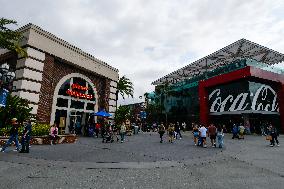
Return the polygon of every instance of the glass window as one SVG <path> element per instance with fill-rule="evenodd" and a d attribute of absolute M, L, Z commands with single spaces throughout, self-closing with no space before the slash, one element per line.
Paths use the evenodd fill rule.
<path fill-rule="evenodd" d="M 84 102 L 76 101 L 72 100 L 71 103 L 71 108 L 80 109 L 84 109 L 84 105 L 85 103 Z"/>
<path fill-rule="evenodd" d="M 94 110 L 95 104 L 91 103 L 87 103 L 87 105 L 86 109 L 89 110 Z"/>
<path fill-rule="evenodd" d="M 73 84 L 76 84 L 83 87 L 86 87 L 87 83 L 84 79 L 76 77 L 74 77 L 73 80 Z M 77 91 L 81 91 L 79 92 L 84 93 L 87 91 L 85 90 L 81 90 L 77 88 Z"/>
<path fill-rule="evenodd" d="M 70 96 L 73 98 L 87 99 L 91 101 L 96 101 L 95 96 L 94 90 L 92 89 L 90 84 L 88 84 L 84 79 L 77 77 L 72 78 L 73 81 L 71 86 L 71 79 L 66 80 L 62 85 L 59 90 L 58 95 L 69 96 Z"/>
<path fill-rule="evenodd" d="M 56 106 L 59 107 L 68 107 L 68 99 L 59 98 L 58 97 Z"/>
<path fill-rule="evenodd" d="M 69 95 L 65 92 L 69 89 L 70 89 L 70 80 L 72 79 L 69 79 L 65 81 L 62 85 L 59 90 L 59 93 L 57 94 L 67 96 Z"/>

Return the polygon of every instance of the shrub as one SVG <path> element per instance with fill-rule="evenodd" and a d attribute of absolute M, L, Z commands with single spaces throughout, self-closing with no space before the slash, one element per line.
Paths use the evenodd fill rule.
<path fill-rule="evenodd" d="M 9 130 L 10 132 L 10 128 L 8 127 L 4 128 L 0 128 L 0 136 L 9 136 L 10 135 Z"/>
<path fill-rule="evenodd" d="M 50 125 L 49 124 L 45 124 L 35 123 L 37 124 L 33 124 L 32 129 L 32 136 L 38 136 L 49 135 L 50 127 Z"/>
<path fill-rule="evenodd" d="M 50 127 L 50 125 L 48 124 L 41 124 L 37 123 L 32 125 L 32 131 L 31 135 L 34 136 L 40 136 L 49 135 Z M 2 128 L 0 128 L 0 136 L 8 136 L 10 135 L 10 131 L 11 127 L 9 124 L 9 126 Z M 21 126 L 19 129 L 19 136 L 21 136 L 23 131 L 23 127 Z"/>

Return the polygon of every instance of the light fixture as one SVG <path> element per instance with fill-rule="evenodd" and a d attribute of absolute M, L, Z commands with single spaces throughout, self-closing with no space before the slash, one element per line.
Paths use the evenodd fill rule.
<path fill-rule="evenodd" d="M 8 64 L 6 63 L 5 63 L 1 65 L 0 68 L 0 88 L 3 88 L 8 87 L 9 89 L 9 83 L 11 83 L 15 77 L 15 72 L 13 72 L 9 71 L 9 67 L 10 68 Z"/>
<path fill-rule="evenodd" d="M 1 65 L 0 70 L 3 74 L 7 73 L 9 69 L 9 65 L 6 63 L 5 63 Z"/>

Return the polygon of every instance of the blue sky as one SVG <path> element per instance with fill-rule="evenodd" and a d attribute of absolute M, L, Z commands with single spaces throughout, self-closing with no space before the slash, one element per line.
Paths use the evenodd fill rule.
<path fill-rule="evenodd" d="M 20 26 L 30 23 L 35 24 L 115 67 L 119 69 L 121 76 L 125 75 L 133 81 L 135 89 L 134 99 L 120 100 L 120 103 L 130 103 L 140 101 L 139 96 L 154 89 L 151 82 L 169 73 L 211 53 L 239 39 L 244 38 L 284 53 L 284 1 L 280 0 L 179 0 L 62 0 L 25 0 L 0 0 L 1 4 L 0 11 L 0 16 L 17 20 Z"/>

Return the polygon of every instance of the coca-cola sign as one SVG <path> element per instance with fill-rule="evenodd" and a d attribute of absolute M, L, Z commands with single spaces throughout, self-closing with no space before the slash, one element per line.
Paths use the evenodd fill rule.
<path fill-rule="evenodd" d="M 274 89 L 270 86 L 263 84 L 253 82 L 249 82 L 234 87 L 234 85 L 229 86 L 224 86 L 214 89 L 210 92 L 209 97 L 210 112 L 229 112 L 249 110 L 260 111 L 279 112 L 279 106 L 277 100 L 277 94 Z"/>

